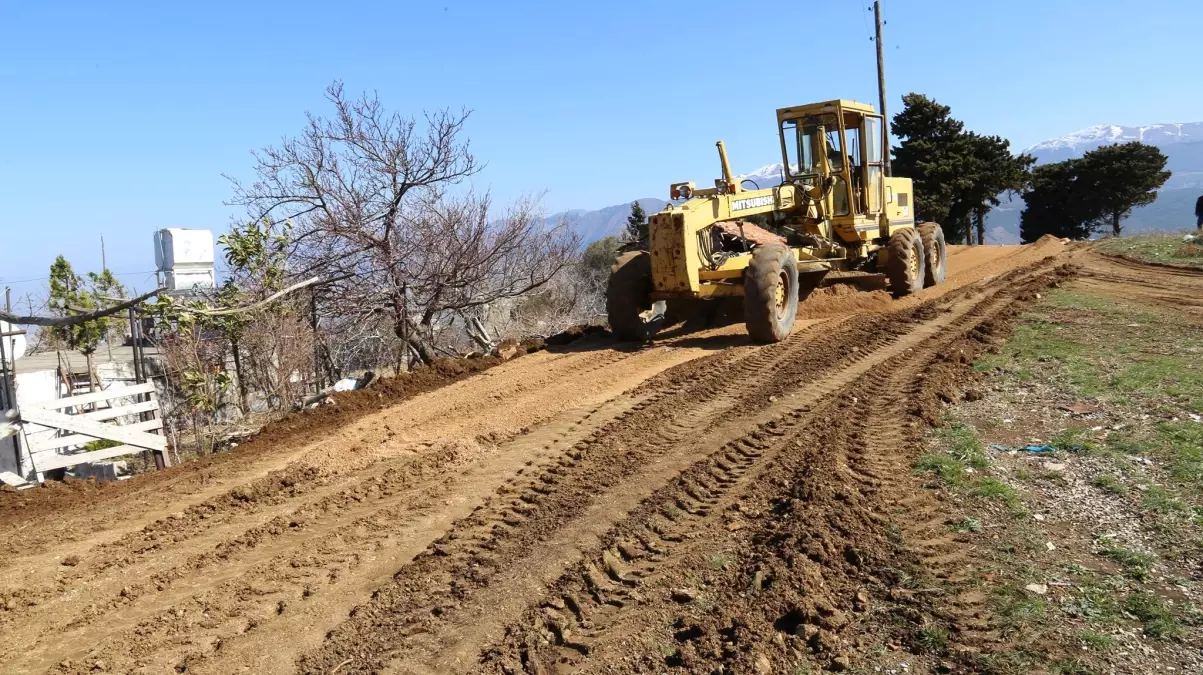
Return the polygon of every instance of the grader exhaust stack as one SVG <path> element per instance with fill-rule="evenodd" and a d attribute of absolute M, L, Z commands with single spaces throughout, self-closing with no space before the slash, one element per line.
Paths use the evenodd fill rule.
<path fill-rule="evenodd" d="M 723 141 L 717 143 L 723 175 L 711 188 L 698 189 L 692 181 L 670 185 L 671 204 L 649 219 L 649 250 L 625 253 L 615 264 L 607 294 L 607 310 L 612 330 L 622 340 L 647 340 L 666 322 L 676 304 L 727 299 L 742 301 L 745 323 L 752 338 L 766 343 L 784 340 L 791 331 L 798 305 L 829 272 L 840 272 L 843 279 L 886 278 L 894 296 L 904 296 L 944 280 L 946 255 L 943 231 L 937 223 L 914 223 L 912 180 L 884 175 L 884 119 L 869 105 L 841 99 L 777 110 L 777 123 L 785 174 L 781 185 L 746 191 L 732 173 Z"/>

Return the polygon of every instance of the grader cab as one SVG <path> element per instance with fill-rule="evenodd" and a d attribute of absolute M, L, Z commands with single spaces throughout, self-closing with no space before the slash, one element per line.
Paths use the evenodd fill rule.
<path fill-rule="evenodd" d="M 946 243 L 938 223 L 915 224 L 912 180 L 886 176 L 884 154 L 885 122 L 872 106 L 843 99 L 776 110 L 784 174 L 779 185 L 761 186 L 733 176 L 722 140 L 717 143 L 723 175 L 710 188 L 698 188 L 691 182 L 670 185 L 671 205 L 650 217 L 648 249 L 626 253 L 615 263 L 607 294 L 607 310 L 612 331 L 622 340 L 648 340 L 673 314 L 672 307 L 704 301 L 741 301 L 747 331 L 756 341 L 777 342 L 789 336 L 799 303 L 832 273 L 843 277 L 870 276 L 887 279 L 892 294 L 901 297 L 944 280 Z"/>

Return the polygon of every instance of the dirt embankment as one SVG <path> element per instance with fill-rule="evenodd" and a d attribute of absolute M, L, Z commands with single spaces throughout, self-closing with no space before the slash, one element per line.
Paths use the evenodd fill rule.
<path fill-rule="evenodd" d="M 462 359 L 437 359 L 432 365 L 394 376 L 377 378 L 368 389 L 336 393 L 327 398 L 327 403 L 287 415 L 266 425 L 254 435 L 242 441 L 233 452 L 224 452 L 163 471 L 138 476 L 137 482 L 144 488 L 182 473 L 186 475 L 247 456 L 256 456 L 265 450 L 294 443 L 299 439 L 308 443 L 367 415 L 401 403 L 413 397 L 451 384 L 483 372 L 507 361 L 497 356 L 483 355 Z M 102 503 L 105 490 L 129 491 L 133 484 L 69 479 L 63 482 L 49 481 L 40 490 L 20 491 L 0 485 L 0 529 L 10 520 L 27 520 L 41 513 L 56 513 L 79 504 Z M 600 329 L 575 328 L 544 340 L 532 339 L 515 344 L 509 358 L 515 358 L 550 347 L 561 347 L 589 335 L 596 335 Z"/>
<path fill-rule="evenodd" d="M 948 283 L 897 302 L 832 293 L 824 310 L 800 320 L 791 339 L 769 347 L 749 344 L 740 325 L 668 337 L 644 348 L 592 338 L 470 373 L 386 407 L 365 391 L 359 413 L 321 425 L 318 436 L 300 426 L 244 445 L 228 458 L 190 465 L 135 485 L 93 490 L 60 510 L 31 509 L 0 519 L 7 555 L 0 567 L 0 658 L 16 672 L 417 672 L 614 670 L 722 665 L 776 668 L 854 656 L 858 606 L 892 607 L 891 577 L 882 567 L 898 547 L 875 533 L 911 495 L 898 459 L 941 395 L 956 396 L 942 363 L 962 364 L 964 350 L 1050 279 L 1062 247 L 953 249 Z M 813 650 L 809 625 L 825 631 Z"/>

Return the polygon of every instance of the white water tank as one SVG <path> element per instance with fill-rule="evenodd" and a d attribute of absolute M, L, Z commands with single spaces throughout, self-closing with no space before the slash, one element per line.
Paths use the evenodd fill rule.
<path fill-rule="evenodd" d="M 216 284 L 214 261 L 214 247 L 213 236 L 211 230 L 176 228 L 164 228 L 154 234 L 155 258 L 159 283 L 170 292 L 182 293 L 197 290 L 214 288 Z"/>

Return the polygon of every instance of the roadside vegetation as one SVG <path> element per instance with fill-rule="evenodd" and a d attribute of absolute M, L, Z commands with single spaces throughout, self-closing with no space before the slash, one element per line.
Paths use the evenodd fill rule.
<path fill-rule="evenodd" d="M 967 570 L 943 583 L 945 596 L 977 599 L 950 608 L 961 644 L 948 647 L 975 670 L 1000 673 L 1200 672 L 1203 665 L 1203 591 L 1198 571 L 1203 557 L 1203 332 L 1202 326 L 1181 315 L 1135 306 L 1082 290 L 1056 289 L 1023 317 L 1003 347 L 975 362 L 982 394 L 952 407 L 946 425 L 932 434 L 927 450 L 913 462 L 916 473 L 929 476 L 928 487 L 947 495 L 949 533 L 975 549 Z"/>
<path fill-rule="evenodd" d="M 1099 250 L 1104 253 L 1129 257 L 1141 261 L 1198 268 L 1203 268 L 1203 238 L 1196 238 L 1197 232 L 1183 232 L 1177 233 L 1152 233 L 1120 238 L 1107 239 L 1099 245 Z"/>

